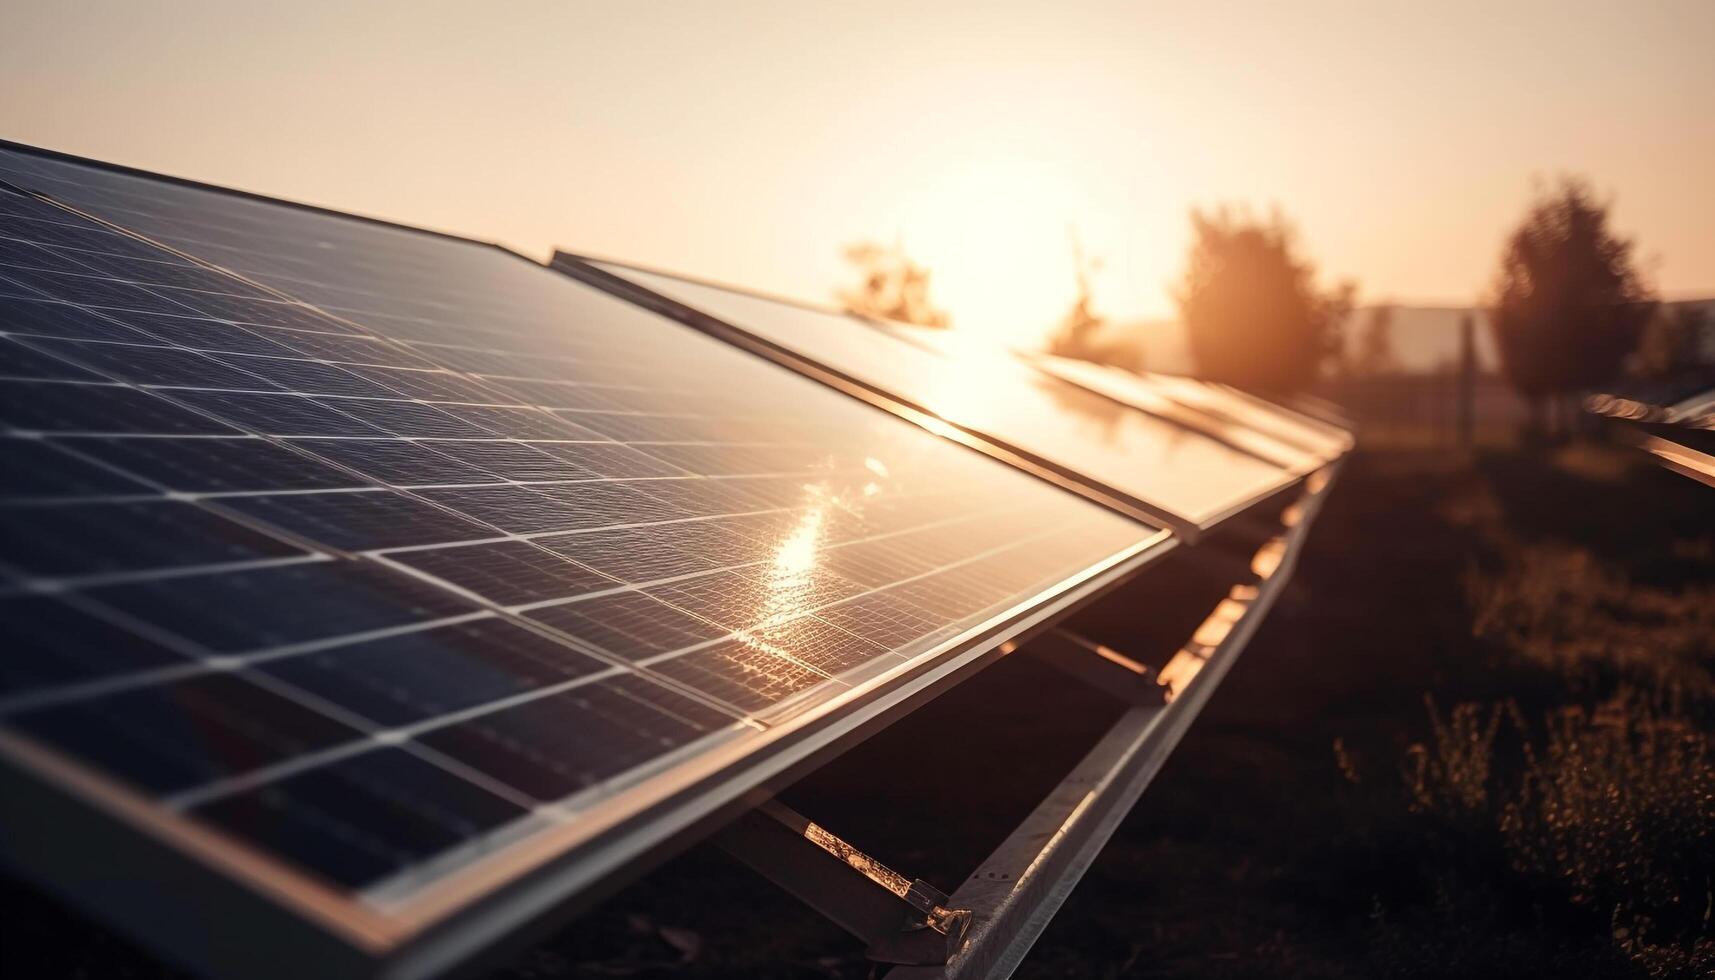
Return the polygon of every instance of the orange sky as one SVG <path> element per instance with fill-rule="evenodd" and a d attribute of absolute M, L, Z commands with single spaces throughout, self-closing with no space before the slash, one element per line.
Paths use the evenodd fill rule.
<path fill-rule="evenodd" d="M 77 3 L 9 4 L 0 41 L 0 136 L 277 195 L 499 239 L 540 254 L 554 244 L 825 300 L 845 277 L 838 246 L 861 237 L 896 240 L 935 270 L 935 290 L 958 324 L 1028 340 L 1054 322 L 1073 296 L 1067 227 L 1106 265 L 1096 284 L 1097 309 L 1125 318 L 1171 315 L 1169 285 L 1182 267 L 1190 206 L 1231 201 L 1278 204 L 1301 223 L 1306 246 L 1330 276 L 1357 278 L 1365 300 L 1468 302 L 1487 281 L 1507 226 L 1521 214 L 1535 175 L 1578 170 L 1617 198 L 1616 226 L 1634 236 L 1666 295 L 1715 295 L 1715 3 L 1562 3 L 1044 4 L 803 4 Z"/>

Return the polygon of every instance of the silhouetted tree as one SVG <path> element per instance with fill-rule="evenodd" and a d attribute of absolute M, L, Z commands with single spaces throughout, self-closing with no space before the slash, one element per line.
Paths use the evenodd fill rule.
<path fill-rule="evenodd" d="M 1073 305 L 1055 329 L 1047 344 L 1047 351 L 1055 355 L 1109 365 L 1136 372 L 1142 370 L 1144 365 L 1143 351 L 1138 343 L 1114 339 L 1105 339 L 1100 336 L 1107 324 L 1106 318 L 1095 313 L 1092 308 L 1091 274 L 1101 268 L 1100 259 L 1086 259 L 1074 233 L 1071 243 L 1078 294 Z"/>
<path fill-rule="evenodd" d="M 840 292 L 839 298 L 847 309 L 860 315 L 891 319 L 928 327 L 945 328 L 950 322 L 947 314 L 933 306 L 929 298 L 930 272 L 910 259 L 899 245 L 888 247 L 868 242 L 861 242 L 845 247 L 844 257 L 859 269 L 862 279 L 858 289 Z"/>
<path fill-rule="evenodd" d="M 1297 255 L 1296 230 L 1276 211 L 1266 222 L 1223 208 L 1211 213 L 1195 210 L 1190 214 L 1195 236 L 1182 286 L 1175 292 L 1199 375 L 1206 378 L 1264 392 L 1293 392 L 1313 383 L 1324 360 L 1339 349 L 1341 327 L 1351 308 L 1355 287 L 1349 282 L 1324 293 L 1316 287 L 1314 265 Z"/>
<path fill-rule="evenodd" d="M 1392 305 L 1382 305 L 1373 308 L 1358 340 L 1358 347 L 1351 366 L 1356 373 L 1364 375 L 1374 375 L 1392 371 L 1396 366 L 1392 334 L 1394 313 Z"/>
<path fill-rule="evenodd" d="M 1621 371 L 1654 307 L 1653 296 L 1632 261 L 1633 242 L 1616 236 L 1608 227 L 1608 202 L 1598 201 L 1584 180 L 1564 177 L 1556 187 L 1541 189 L 1519 227 L 1508 238 L 1493 289 L 1491 322 L 1504 373 L 1515 388 L 1531 402 L 1535 429 L 1543 431 L 1544 406 L 1565 405 L 1571 393 L 1610 381 Z"/>
<path fill-rule="evenodd" d="M 1659 307 L 1644 327 L 1632 364 L 1634 374 L 1648 378 L 1670 377 L 1705 365 L 1707 318 L 1703 310 L 1689 304 Z"/>

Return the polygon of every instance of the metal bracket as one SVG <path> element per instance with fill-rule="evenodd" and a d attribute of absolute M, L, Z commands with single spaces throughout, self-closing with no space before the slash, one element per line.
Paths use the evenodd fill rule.
<path fill-rule="evenodd" d="M 1119 652 L 1066 629 L 1054 628 L 1044 632 L 1026 642 L 1021 649 L 1041 661 L 1100 691 L 1120 698 L 1133 705 L 1160 705 L 1164 703 L 1165 690 L 1150 667 Z"/>
<path fill-rule="evenodd" d="M 867 943 L 866 955 L 873 961 L 899 965 L 938 965 L 946 963 L 962 941 L 970 923 L 970 911 L 948 908 L 949 896 L 923 881 L 906 879 L 821 826 L 776 801 L 767 801 L 728 827 L 714 839 L 723 849 Z"/>

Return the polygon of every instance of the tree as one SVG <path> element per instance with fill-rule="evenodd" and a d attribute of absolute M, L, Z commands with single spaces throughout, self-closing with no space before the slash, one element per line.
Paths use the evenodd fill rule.
<path fill-rule="evenodd" d="M 1176 296 L 1199 374 L 1205 378 L 1265 392 L 1286 393 L 1307 387 L 1315 380 L 1323 361 L 1338 350 L 1340 329 L 1352 306 L 1355 287 L 1349 282 L 1323 293 L 1315 284 L 1315 266 L 1297 254 L 1296 230 L 1277 212 L 1262 222 L 1246 213 L 1222 208 L 1210 214 L 1195 210 L 1190 214 L 1195 236 L 1184 278 Z"/>
<path fill-rule="evenodd" d="M 1046 348 L 1049 354 L 1109 365 L 1135 372 L 1142 371 L 1144 364 L 1143 352 L 1138 344 L 1100 337 L 1108 320 L 1092 310 L 1091 274 L 1101 269 L 1100 259 L 1086 259 L 1074 233 L 1071 243 L 1078 294 L 1074 303 L 1050 337 Z"/>
<path fill-rule="evenodd" d="M 1363 330 L 1358 339 L 1358 346 L 1353 365 L 1355 372 L 1362 375 L 1376 375 L 1395 370 L 1396 364 L 1392 338 L 1393 308 L 1390 304 L 1373 307 Z"/>
<path fill-rule="evenodd" d="M 1565 404 L 1572 393 L 1610 381 L 1621 371 L 1655 305 L 1653 295 L 1633 263 L 1633 242 L 1615 235 L 1608 227 L 1609 202 L 1598 201 L 1585 180 L 1567 177 L 1555 187 L 1540 189 L 1521 224 L 1507 239 L 1493 288 L 1491 323 L 1506 378 L 1531 402 L 1536 429 L 1542 430 L 1545 405 Z"/>
<path fill-rule="evenodd" d="M 930 273 L 928 269 L 912 261 L 898 245 L 887 247 L 869 242 L 861 242 L 845 247 L 844 257 L 859 269 L 862 279 L 858 289 L 839 293 L 839 298 L 848 310 L 859 315 L 901 321 L 927 327 L 943 328 L 949 326 L 950 320 L 946 313 L 933 307 L 929 298 Z"/>

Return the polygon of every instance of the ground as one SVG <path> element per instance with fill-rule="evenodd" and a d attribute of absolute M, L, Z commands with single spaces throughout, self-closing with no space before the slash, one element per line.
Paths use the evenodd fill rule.
<path fill-rule="evenodd" d="M 1715 493 L 1615 452 L 1588 448 L 1522 456 L 1360 455 L 1313 535 L 1289 605 L 1276 612 L 1123 829 L 1044 937 L 1023 976 L 1703 976 L 1715 969 L 1707 914 L 1715 868 L 1715 782 L 1709 774 L 1710 682 L 1715 663 Z"/>
<path fill-rule="evenodd" d="M 1292 588 L 1021 969 L 1020 977 L 1706 976 L 1715 973 L 1715 770 L 1715 492 L 1610 448 L 1584 447 L 1524 453 L 1360 452 L 1318 522 Z M 1103 708 L 1009 658 L 947 707 L 1038 749 L 987 763 L 902 722 L 793 794 L 806 813 L 833 815 L 880 858 L 949 888 L 1101 723 Z M 711 848 L 701 847 L 495 971 L 490 980 L 602 976 L 867 976 L 870 971 L 853 942 Z M 0 972 L 7 976 L 161 977 L 166 971 L 22 885 L 7 886 Z M 1072 722 L 1065 731 L 1008 715 L 1005 687 L 1052 693 Z M 961 780 L 1001 787 L 983 821 L 957 811 Z M 875 774 L 909 754 L 918 773 L 878 784 Z"/>

